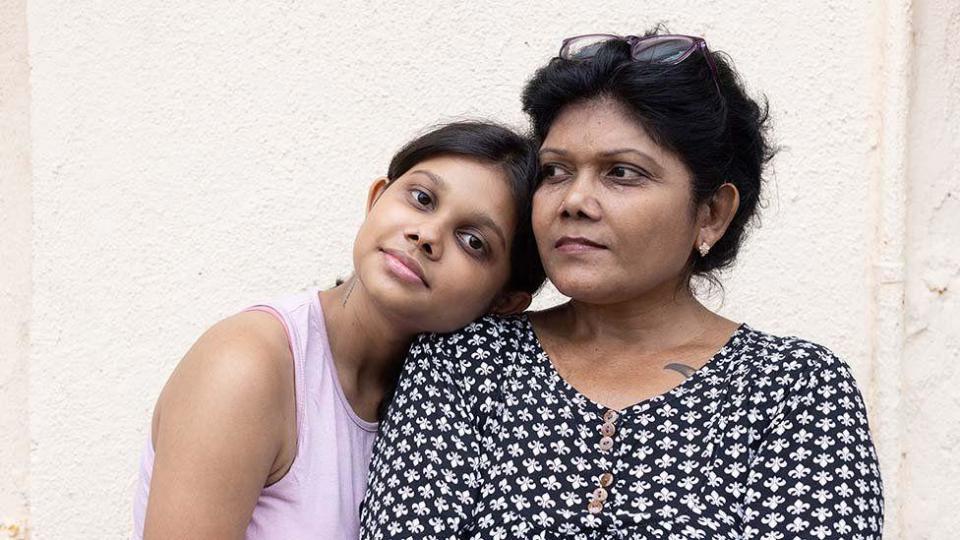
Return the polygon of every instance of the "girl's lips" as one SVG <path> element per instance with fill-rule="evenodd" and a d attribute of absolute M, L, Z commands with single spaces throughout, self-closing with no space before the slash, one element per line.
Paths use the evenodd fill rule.
<path fill-rule="evenodd" d="M 404 253 L 395 250 L 385 249 L 383 250 L 388 269 L 398 278 L 403 281 L 429 288 L 423 275 L 423 271 L 418 262 Z"/>

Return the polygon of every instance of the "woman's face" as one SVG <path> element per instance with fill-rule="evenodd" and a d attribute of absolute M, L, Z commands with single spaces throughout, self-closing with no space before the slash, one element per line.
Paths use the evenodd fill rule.
<path fill-rule="evenodd" d="M 388 186 L 385 179 L 379 180 L 371 189 L 368 214 L 359 231 L 354 246 L 354 262 L 358 278 L 378 307 L 415 332 L 443 332 L 460 328 L 489 310 L 509 277 L 511 246 L 517 222 L 513 199 L 505 173 L 498 167 L 459 156 L 440 156 L 420 162 Z"/>
<path fill-rule="evenodd" d="M 544 178 L 533 199 L 533 226 L 540 254 L 549 278 L 561 293 L 580 301 L 604 304 L 616 303 L 680 284 L 697 238 L 698 229 L 692 208 L 691 173 L 678 157 L 655 143 L 640 125 L 615 101 L 603 99 L 569 106 L 559 113 L 539 151 Z"/>

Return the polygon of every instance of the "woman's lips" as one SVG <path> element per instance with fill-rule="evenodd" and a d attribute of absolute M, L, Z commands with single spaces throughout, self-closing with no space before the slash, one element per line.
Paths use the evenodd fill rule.
<path fill-rule="evenodd" d="M 391 273 L 401 280 L 405 282 L 429 288 L 422 269 L 419 263 L 414 259 L 400 251 L 388 249 L 383 249 L 387 266 Z"/>
<path fill-rule="evenodd" d="M 590 252 L 607 249 L 606 246 L 584 237 L 580 237 L 564 236 L 557 240 L 555 244 L 555 249 L 562 252 L 569 253 L 581 253 Z"/>

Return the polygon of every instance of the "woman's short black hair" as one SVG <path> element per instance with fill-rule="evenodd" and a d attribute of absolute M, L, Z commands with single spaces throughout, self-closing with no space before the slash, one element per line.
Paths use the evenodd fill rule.
<path fill-rule="evenodd" d="M 678 64 L 668 65 L 632 61 L 630 47 L 624 40 L 611 40 L 600 47 L 595 56 L 587 60 L 570 60 L 555 58 L 538 70 L 526 85 L 522 97 L 523 109 L 530 117 L 536 137 L 542 142 L 559 113 L 569 105 L 599 99 L 611 99 L 623 106 L 657 143 L 678 155 L 691 171 L 694 207 L 712 196 L 721 185 L 727 182 L 734 184 L 740 193 L 740 205 L 724 236 L 714 244 L 705 258 L 691 252 L 690 275 L 699 275 L 715 280 L 714 271 L 729 266 L 735 260 L 746 228 L 756 213 L 764 180 L 764 168 L 776 152 L 768 138 L 769 122 L 768 107 L 765 99 L 761 104 L 748 96 L 729 58 L 725 54 L 710 52 L 717 69 L 717 85 L 713 80 L 711 69 L 703 54 L 698 51 Z M 649 36 L 663 33 L 659 27 L 644 35 Z"/>
<path fill-rule="evenodd" d="M 387 174 L 389 181 L 394 181 L 419 163 L 431 158 L 446 155 L 458 155 L 501 167 L 508 179 L 517 217 L 517 229 L 514 236 L 510 258 L 510 275 L 505 290 L 536 293 L 545 280 L 545 272 L 538 252 L 531 225 L 531 212 L 532 198 L 539 179 L 539 167 L 536 144 L 532 138 L 520 134 L 502 125 L 483 121 L 462 121 L 446 124 L 431 130 L 409 142 L 392 157 Z"/>

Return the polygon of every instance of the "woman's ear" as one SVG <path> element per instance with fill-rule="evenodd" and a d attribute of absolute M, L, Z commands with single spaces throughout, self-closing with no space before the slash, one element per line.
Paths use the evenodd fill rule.
<path fill-rule="evenodd" d="M 366 208 L 368 214 L 376 202 L 391 183 L 387 177 L 380 177 L 373 182 L 369 190 Z"/>
<path fill-rule="evenodd" d="M 498 315 L 508 315 L 520 313 L 527 309 L 532 301 L 532 296 L 530 293 L 518 291 L 500 293 L 489 308 L 488 313 Z"/>
<path fill-rule="evenodd" d="M 719 187 L 710 199 L 701 204 L 698 217 L 700 229 L 696 242 L 696 247 L 706 244 L 708 248 L 717 243 L 722 237 L 736 214 L 739 207 L 739 191 L 732 183 L 725 183 Z"/>

